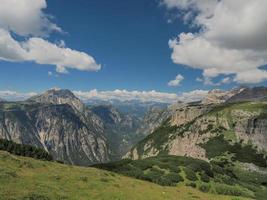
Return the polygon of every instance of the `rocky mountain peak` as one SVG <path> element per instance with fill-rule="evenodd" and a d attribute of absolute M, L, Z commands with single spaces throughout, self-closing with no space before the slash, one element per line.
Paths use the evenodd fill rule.
<path fill-rule="evenodd" d="M 231 90 L 227 91 L 216 89 L 209 91 L 206 97 L 202 100 L 202 104 L 206 105 L 209 104 L 218 104 L 223 103 L 227 101 L 234 96 L 242 92 L 246 88 L 241 88 L 235 88 Z"/>
<path fill-rule="evenodd" d="M 67 104 L 69 105 L 76 110 L 81 111 L 83 110 L 85 106 L 80 99 L 75 96 L 70 90 L 64 89 L 60 89 L 54 88 L 44 92 L 44 93 L 30 98 L 29 101 L 39 102 L 40 103 L 59 104 Z"/>
<path fill-rule="evenodd" d="M 234 102 L 251 101 L 266 101 L 267 99 L 267 87 L 256 87 L 252 88 L 241 88 L 239 93 L 237 93 L 230 98 L 229 97 L 228 102 Z"/>

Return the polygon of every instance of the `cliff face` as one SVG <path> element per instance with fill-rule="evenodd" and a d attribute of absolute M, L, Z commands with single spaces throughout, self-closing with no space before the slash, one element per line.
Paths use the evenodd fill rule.
<path fill-rule="evenodd" d="M 250 142 L 257 147 L 260 151 L 264 151 L 267 152 L 267 116 L 262 116 L 256 117 L 258 116 L 252 116 L 254 117 L 244 119 L 237 124 L 235 128 L 235 132 L 238 139 L 239 140 L 245 142 L 243 143 L 248 143 Z"/>
<path fill-rule="evenodd" d="M 166 109 L 154 107 L 152 107 L 145 115 L 143 119 L 142 120 L 141 124 L 138 129 L 137 132 L 146 136 L 152 133 L 157 128 L 166 120 L 170 117 L 172 113 L 172 109 Z"/>
<path fill-rule="evenodd" d="M 110 153 L 104 133 L 104 125 L 100 118 L 89 110 L 76 98 L 72 97 L 72 93 L 64 90 L 60 96 L 60 91 L 55 91 L 56 95 L 50 95 L 54 91 L 50 91 L 42 96 L 38 96 L 38 98 L 33 98 L 29 101 L 17 103 L 2 103 L 0 107 L 0 137 L 6 139 L 12 140 L 19 143 L 34 145 L 45 149 L 53 155 L 54 159 L 73 164 L 86 165 L 102 162 L 106 162 L 110 160 Z"/>
<path fill-rule="evenodd" d="M 210 141 L 217 137 L 222 136 L 220 143 L 231 145 L 238 144 L 247 145 L 251 145 L 260 152 L 267 152 L 267 136 L 266 132 L 267 124 L 267 117 L 265 114 L 267 110 L 267 104 L 263 103 L 248 103 L 225 104 L 213 107 L 201 105 L 197 106 L 186 106 L 177 110 L 172 116 L 169 121 L 163 124 L 150 135 L 140 142 L 130 151 L 126 154 L 125 158 L 138 159 L 164 154 L 184 156 L 188 156 L 205 160 L 208 160 L 207 152 L 204 146 Z"/>

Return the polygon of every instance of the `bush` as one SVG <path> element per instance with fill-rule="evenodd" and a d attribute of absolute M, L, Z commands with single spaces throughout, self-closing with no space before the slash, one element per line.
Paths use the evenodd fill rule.
<path fill-rule="evenodd" d="M 194 171 L 190 168 L 186 168 L 184 169 L 186 176 L 186 178 L 189 180 L 193 181 L 197 181 L 198 179 Z"/>
<path fill-rule="evenodd" d="M 180 182 L 183 182 L 184 180 L 182 176 L 181 176 L 177 173 L 171 173 L 173 172 L 169 173 L 166 175 L 164 176 L 173 183 L 176 184 Z"/>
<path fill-rule="evenodd" d="M 191 188 L 196 188 L 197 186 L 195 182 L 189 182 L 191 183 L 186 183 L 186 186 L 193 187 Z"/>
<path fill-rule="evenodd" d="M 200 177 L 201 181 L 208 183 L 210 180 L 210 179 L 208 175 L 204 173 L 200 173 Z"/>
<path fill-rule="evenodd" d="M 229 185 L 234 185 L 236 182 L 237 181 L 233 178 L 229 176 L 225 175 L 218 174 L 215 178 L 215 182 L 218 182 L 223 183 Z"/>
<path fill-rule="evenodd" d="M 217 184 L 215 185 L 215 189 L 217 193 L 218 194 L 225 195 L 236 196 L 240 196 L 253 197 L 254 196 L 253 192 L 252 192 L 249 190 L 244 188 L 240 188 L 237 186 L 230 186 L 221 184 Z"/>
<path fill-rule="evenodd" d="M 199 190 L 206 193 L 209 192 L 210 188 L 209 185 L 203 184 L 199 186 Z"/>

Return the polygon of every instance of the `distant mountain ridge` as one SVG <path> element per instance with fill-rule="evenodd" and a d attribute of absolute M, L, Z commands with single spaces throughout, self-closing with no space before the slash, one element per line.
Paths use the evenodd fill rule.
<path fill-rule="evenodd" d="M 245 88 L 239 93 L 231 97 L 231 98 L 226 101 L 230 103 L 236 102 L 251 101 L 267 101 L 267 87 L 256 87 L 252 88 Z"/>
<path fill-rule="evenodd" d="M 86 104 L 90 106 L 99 106 L 104 105 L 109 106 L 109 105 L 114 107 L 124 114 L 130 114 L 140 118 L 144 117 L 145 114 L 152 108 L 167 108 L 168 104 L 169 105 L 171 104 L 151 101 L 143 102 L 144 101 L 133 100 L 121 101 L 116 99 L 106 100 L 92 99 L 86 101 Z"/>

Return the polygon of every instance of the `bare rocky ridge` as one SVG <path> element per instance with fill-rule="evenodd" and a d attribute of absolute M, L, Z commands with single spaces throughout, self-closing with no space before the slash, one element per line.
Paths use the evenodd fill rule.
<path fill-rule="evenodd" d="M 241 87 L 239 88 L 235 88 L 229 91 L 225 91 L 216 89 L 209 91 L 209 92 L 205 98 L 200 102 L 205 105 L 209 105 L 212 104 L 212 105 L 216 104 L 220 104 L 225 102 L 237 95 L 247 89 L 245 88 Z"/>
<path fill-rule="evenodd" d="M 267 99 L 267 87 L 256 87 L 252 88 L 243 88 L 242 91 L 236 94 L 227 100 L 227 102 L 231 103 L 235 102 L 252 101 L 266 101 Z"/>

